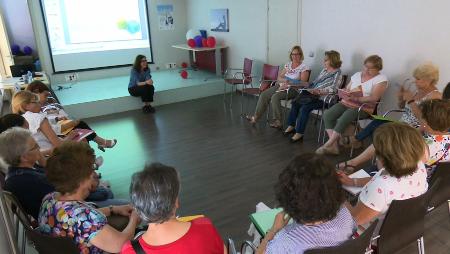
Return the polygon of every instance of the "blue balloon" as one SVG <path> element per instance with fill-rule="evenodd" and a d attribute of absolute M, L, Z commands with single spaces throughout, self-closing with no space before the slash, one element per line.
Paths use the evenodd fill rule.
<path fill-rule="evenodd" d="M 201 35 L 197 35 L 194 39 L 196 46 L 197 47 L 202 47 L 202 37 Z"/>
<path fill-rule="evenodd" d="M 26 45 L 23 49 L 25 55 L 31 55 L 33 50 L 32 49 L 31 47 L 27 46 Z"/>
<path fill-rule="evenodd" d="M 20 52 L 20 46 L 16 44 L 13 44 L 11 47 L 11 51 L 13 55 L 18 55 Z"/>
<path fill-rule="evenodd" d="M 138 32 L 139 30 L 140 32 L 140 23 L 139 23 L 136 21 L 128 21 L 127 24 L 127 29 L 129 33 L 133 34 Z"/>

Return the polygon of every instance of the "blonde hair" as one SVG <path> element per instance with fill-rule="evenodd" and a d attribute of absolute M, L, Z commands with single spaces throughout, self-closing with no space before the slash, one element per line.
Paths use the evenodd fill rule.
<path fill-rule="evenodd" d="M 35 101 L 39 101 L 39 97 L 38 95 L 28 91 L 19 91 L 13 96 L 11 104 L 12 110 L 12 112 L 18 114 L 22 114 L 26 112 L 25 106 L 30 103 Z"/>
<path fill-rule="evenodd" d="M 289 58 L 292 62 L 292 54 L 294 50 L 300 51 L 299 52 L 301 61 L 302 60 L 304 60 L 304 56 L 302 48 L 298 45 L 294 45 L 296 46 L 293 46 L 291 50 L 290 49 Z"/>
<path fill-rule="evenodd" d="M 383 69 L 383 61 L 381 57 L 377 55 L 370 55 L 372 56 L 368 56 L 364 61 L 364 65 L 365 64 L 368 62 L 372 63 L 377 70 L 380 71 Z"/>
<path fill-rule="evenodd" d="M 434 85 L 438 82 L 439 78 L 439 69 L 437 66 L 430 62 L 431 63 L 426 63 L 419 66 L 414 70 L 413 74 L 414 78 L 424 80 L 430 81 L 432 85 Z"/>
<path fill-rule="evenodd" d="M 418 130 L 404 123 L 388 123 L 379 127 L 375 132 L 373 142 L 376 156 L 380 159 L 388 173 L 398 178 L 407 175 L 414 173 L 417 169 L 417 164 L 425 154 L 426 144 L 422 136 Z"/>
<path fill-rule="evenodd" d="M 330 62 L 330 66 L 334 68 L 340 68 L 342 64 L 342 62 L 340 58 L 340 53 L 334 50 L 330 50 L 325 52 L 325 56 L 327 56 Z"/>
<path fill-rule="evenodd" d="M 421 103 L 419 107 L 420 107 L 423 119 L 425 120 L 429 127 L 435 131 L 446 132 L 450 127 L 450 100 L 435 99 L 431 99 L 425 101 Z"/>

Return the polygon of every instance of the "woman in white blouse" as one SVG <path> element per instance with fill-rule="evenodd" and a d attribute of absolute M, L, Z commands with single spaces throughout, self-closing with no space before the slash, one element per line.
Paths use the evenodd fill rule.
<path fill-rule="evenodd" d="M 350 178 L 342 171 L 338 172 L 341 181 L 344 185 L 364 187 L 359 196 L 358 202 L 354 208 L 349 203 L 347 206 L 358 225 L 363 225 L 377 218 L 383 219 L 390 205 L 393 200 L 403 200 L 419 196 L 426 192 L 428 187 L 427 180 L 427 173 L 423 161 L 426 161 L 426 144 L 422 136 L 418 130 L 404 123 L 388 123 L 379 127 L 375 133 L 373 143 L 376 154 L 378 167 L 381 168 L 372 178 Z"/>
<path fill-rule="evenodd" d="M 352 121 L 356 120 L 358 115 L 358 109 L 361 104 L 366 103 L 367 105 L 360 114 L 360 118 L 366 118 L 374 112 L 376 103 L 380 100 L 387 88 L 388 84 L 386 76 L 380 73 L 383 67 L 382 58 L 376 55 L 371 55 L 365 59 L 363 71 L 354 74 L 346 88 L 346 90 L 349 94 L 349 98 L 344 98 L 338 103 L 329 109 L 325 111 L 323 117 L 326 131 L 328 135 L 329 139 L 325 144 L 316 150 L 316 153 L 321 154 L 339 154 L 338 143 L 340 137 L 346 128 L 350 125 Z"/>
<path fill-rule="evenodd" d="M 28 91 L 20 91 L 13 96 L 12 103 L 12 109 L 13 113 L 20 114 L 26 119 L 29 125 L 29 129 L 31 132 L 33 137 L 38 144 L 41 151 L 47 151 L 52 149 L 61 145 L 62 141 L 57 135 L 51 126 L 45 114 L 41 112 L 41 104 L 39 101 L 39 96 L 35 94 Z M 73 138 L 72 134 L 67 135 L 67 139 Z"/>

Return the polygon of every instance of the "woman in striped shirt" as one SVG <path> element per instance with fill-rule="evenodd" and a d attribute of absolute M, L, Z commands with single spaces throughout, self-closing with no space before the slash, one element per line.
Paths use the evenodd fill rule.
<path fill-rule="evenodd" d="M 324 100 L 328 94 L 337 92 L 337 87 L 341 82 L 342 78 L 340 69 L 342 62 L 340 59 L 340 54 L 336 51 L 332 50 L 325 52 L 324 63 L 324 68 L 316 79 L 308 85 L 308 91 L 302 90 L 292 102 L 292 105 L 288 121 L 288 126 L 284 133 L 287 135 L 295 131 L 295 133 L 291 138 L 291 142 L 295 142 L 301 140 L 303 137 L 311 110 L 318 109 L 323 107 Z"/>
<path fill-rule="evenodd" d="M 276 198 L 283 210 L 276 217 L 273 226 L 265 236 L 256 253 L 290 253 L 301 254 L 308 249 L 339 245 L 351 237 L 357 227 L 349 211 L 343 204 L 345 200 L 344 191 L 332 164 L 319 155 L 307 153 L 293 159 L 280 175 L 275 188 Z M 293 222 L 288 224 L 291 217 Z"/>

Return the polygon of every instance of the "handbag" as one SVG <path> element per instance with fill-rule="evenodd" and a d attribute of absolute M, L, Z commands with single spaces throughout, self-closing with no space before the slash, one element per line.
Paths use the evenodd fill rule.
<path fill-rule="evenodd" d="M 308 104 L 317 100 L 319 100 L 320 96 L 316 95 L 313 94 L 307 91 L 304 90 L 296 96 L 293 100 L 293 104 L 294 103 L 302 105 Z"/>

